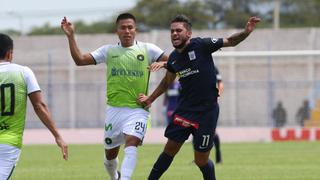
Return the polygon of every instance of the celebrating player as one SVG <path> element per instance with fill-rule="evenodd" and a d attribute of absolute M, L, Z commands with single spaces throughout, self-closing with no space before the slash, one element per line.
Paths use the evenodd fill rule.
<path fill-rule="evenodd" d="M 158 97 L 165 92 L 174 79 L 178 76 L 181 88 L 178 106 L 172 116 L 169 124 L 166 129 L 165 134 L 168 140 L 163 151 L 157 159 L 148 178 L 150 180 L 158 180 L 161 176 L 168 168 L 183 144 L 188 138 L 191 133 L 193 136 L 193 143 L 195 162 L 200 169 L 205 180 L 215 180 L 215 175 L 213 162 L 208 158 L 213 144 L 213 140 L 219 112 L 219 107 L 217 102 L 218 92 L 216 85 L 216 78 L 213 60 L 211 54 L 223 47 L 234 46 L 238 44 L 246 38 L 254 29 L 256 25 L 261 19 L 254 17 L 249 18 L 244 30 L 227 38 L 191 38 L 192 32 L 191 27 L 191 23 L 188 18 L 182 15 L 177 15 L 171 22 L 171 42 L 175 49 L 170 55 L 167 65 L 167 71 L 165 76 L 155 90 L 149 97 L 143 94 L 138 95 L 138 101 L 148 107 Z"/>

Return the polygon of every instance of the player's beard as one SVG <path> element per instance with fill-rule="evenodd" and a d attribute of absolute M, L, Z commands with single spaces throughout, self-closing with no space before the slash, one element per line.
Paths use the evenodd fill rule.
<path fill-rule="evenodd" d="M 183 49 L 185 47 L 188 40 L 189 39 L 182 39 L 180 44 L 176 45 L 173 45 L 174 48 L 179 49 Z"/>

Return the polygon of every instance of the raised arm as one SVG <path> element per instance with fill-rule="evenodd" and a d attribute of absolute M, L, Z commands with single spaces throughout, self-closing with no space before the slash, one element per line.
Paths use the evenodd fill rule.
<path fill-rule="evenodd" d="M 158 86 L 153 92 L 150 96 L 147 96 L 143 94 L 139 94 L 138 98 L 138 102 L 146 107 L 150 107 L 153 101 L 166 91 L 171 83 L 175 80 L 176 76 L 176 74 L 172 73 L 168 71 L 167 70 L 165 77 L 163 78 Z"/>
<path fill-rule="evenodd" d="M 223 41 L 223 47 L 226 47 L 235 46 L 241 42 L 248 37 L 251 32 L 255 29 L 257 23 L 260 22 L 260 18 L 254 17 L 250 17 L 246 25 L 244 30 L 241 32 L 236 33 L 227 38 L 224 38 Z"/>
<path fill-rule="evenodd" d="M 57 144 L 61 149 L 62 154 L 64 159 L 67 160 L 68 158 L 68 149 L 67 145 L 62 138 L 57 129 L 51 116 L 46 104 L 43 100 L 42 98 L 41 91 L 37 91 L 30 94 L 29 93 L 29 98 L 32 104 L 37 115 L 42 122 L 50 131 L 54 137 Z"/>
<path fill-rule="evenodd" d="M 74 27 L 72 23 L 68 21 L 66 17 L 64 17 L 61 22 L 61 28 L 64 32 L 66 35 L 68 39 L 71 55 L 76 65 L 80 66 L 87 65 L 95 64 L 95 60 L 93 58 L 90 54 L 91 53 L 82 54 L 76 42 L 74 34 Z"/>

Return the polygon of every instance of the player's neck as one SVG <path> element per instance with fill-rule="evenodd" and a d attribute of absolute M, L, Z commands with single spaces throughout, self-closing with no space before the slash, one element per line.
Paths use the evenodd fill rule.
<path fill-rule="evenodd" d="M 5 59 L 0 59 L 0 63 L 2 63 L 6 62 L 10 63 L 12 61 Z"/>
<path fill-rule="evenodd" d="M 185 42 L 183 46 L 181 47 L 176 48 L 177 52 L 181 53 L 182 52 L 185 50 L 188 45 L 189 43 L 190 45 L 190 38 L 189 40 Z"/>

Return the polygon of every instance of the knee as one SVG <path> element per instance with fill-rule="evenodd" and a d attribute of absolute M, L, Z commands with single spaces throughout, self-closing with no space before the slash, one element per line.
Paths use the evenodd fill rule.
<path fill-rule="evenodd" d="M 208 163 L 208 159 L 198 158 L 199 159 L 195 159 L 194 163 L 195 161 L 195 163 L 198 167 L 202 167 L 206 165 Z"/>
<path fill-rule="evenodd" d="M 119 147 L 115 147 L 117 148 L 109 149 L 107 150 L 106 148 L 105 153 L 105 158 L 108 160 L 112 160 L 116 158 L 117 158 L 119 150 Z"/>
<path fill-rule="evenodd" d="M 138 137 L 132 136 L 126 136 L 125 139 L 125 147 L 134 146 L 138 147 L 137 146 L 141 143 L 141 141 Z"/>

